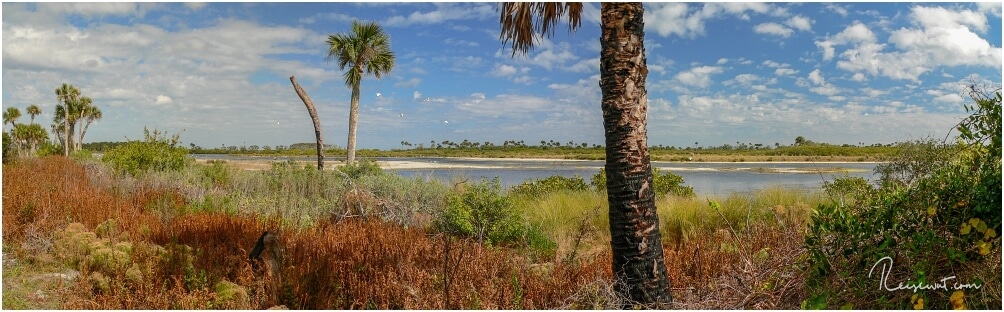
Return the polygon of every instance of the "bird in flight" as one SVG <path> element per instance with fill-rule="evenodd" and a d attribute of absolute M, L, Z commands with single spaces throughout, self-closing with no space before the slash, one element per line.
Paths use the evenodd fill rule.
<path fill-rule="evenodd" d="M 447 124 L 450 122 L 444 120 L 444 123 Z"/>
<path fill-rule="evenodd" d="M 376 93 L 377 98 L 378 97 L 381 97 L 382 94 L 380 93 Z"/>
<path fill-rule="evenodd" d="M 404 114 L 402 113 L 398 116 L 402 118 L 404 117 Z"/>

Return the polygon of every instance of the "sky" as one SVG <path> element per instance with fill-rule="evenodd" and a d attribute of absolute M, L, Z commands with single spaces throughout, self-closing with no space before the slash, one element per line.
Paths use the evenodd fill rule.
<path fill-rule="evenodd" d="M 49 125 L 56 102 L 54 90 L 63 83 L 73 84 L 103 111 L 103 118 L 89 127 L 84 142 L 141 140 L 143 127 L 179 134 L 184 146 L 272 146 L 314 141 L 313 124 L 288 79 L 294 75 L 318 107 L 325 143 L 345 147 L 350 94 L 336 61 L 327 60 L 327 35 L 349 32 L 353 20 L 378 22 L 389 35 L 396 58 L 394 69 L 379 80 L 369 75 L 361 81 L 358 148 L 400 149 L 402 141 L 428 146 L 431 141 L 473 141 L 500 144 L 506 140 L 523 140 L 531 145 L 546 141 L 598 144 L 604 143 L 599 88 L 599 3 L 585 3 L 581 27 L 573 33 L 561 27 L 550 37 L 541 38 L 529 55 L 516 57 L 500 42 L 497 3 L 11 3 L 2 3 L 2 107 L 40 106 L 44 113 L 35 120 Z M 945 137 L 966 114 L 963 104 L 972 102 L 962 89 L 972 83 L 999 87 L 1002 80 L 1001 3 L 645 3 L 649 145 L 712 146 L 741 143 L 792 144 L 798 135 L 817 142 L 858 145 Z"/>

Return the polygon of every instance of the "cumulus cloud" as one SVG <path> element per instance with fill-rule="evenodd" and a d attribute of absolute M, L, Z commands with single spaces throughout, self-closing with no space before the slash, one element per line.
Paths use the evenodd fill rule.
<path fill-rule="evenodd" d="M 723 72 L 722 67 L 714 66 L 698 66 L 700 67 L 695 67 L 677 74 L 675 78 L 680 82 L 687 85 L 704 88 L 710 86 L 712 82 L 711 75 Z"/>
<path fill-rule="evenodd" d="M 494 76 L 510 76 L 516 74 L 517 70 L 516 67 L 510 65 L 500 64 L 496 63 L 491 73 Z"/>
<path fill-rule="evenodd" d="M 920 76 L 939 66 L 956 66 L 965 65 L 1001 68 L 1002 48 L 993 46 L 974 31 L 984 32 L 987 28 L 987 21 L 985 15 L 971 10 L 953 10 L 941 7 L 914 6 L 911 10 L 910 19 L 916 28 L 900 28 L 891 32 L 888 41 L 894 49 L 886 50 L 887 45 L 879 42 L 877 37 L 867 26 L 860 22 L 856 22 L 839 33 L 816 43 L 823 53 L 823 59 L 828 61 L 836 57 L 836 48 L 843 45 L 850 46 L 839 54 L 840 58 L 837 62 L 837 67 L 853 73 L 853 80 L 865 81 L 864 74 L 900 79 L 918 81 Z"/>
<path fill-rule="evenodd" d="M 790 36 L 794 31 L 791 29 L 776 23 L 771 22 L 767 23 L 762 23 L 754 26 L 754 32 L 761 34 L 765 34 L 778 36 L 786 38 Z"/>
<path fill-rule="evenodd" d="M 810 31 L 814 21 L 804 16 L 799 15 L 791 18 L 786 21 L 785 24 L 795 29 L 802 31 Z"/>
<path fill-rule="evenodd" d="M 968 10 L 954 11 L 939 7 L 926 7 L 918 6 L 913 8 L 911 15 L 913 21 L 922 28 L 916 29 L 902 28 L 893 32 L 888 40 L 902 51 L 915 52 L 924 56 L 932 63 L 939 65 L 953 66 L 962 65 L 993 66 L 1000 69 L 1002 56 L 1001 47 L 994 47 L 986 39 L 982 38 L 970 28 L 983 32 L 987 30 L 987 20 L 983 14 Z"/>
<path fill-rule="evenodd" d="M 168 96 L 164 95 L 157 95 L 155 99 L 154 104 L 159 105 L 164 105 L 171 104 L 174 102 L 172 98 Z"/>
<path fill-rule="evenodd" d="M 653 31 L 664 38 L 673 35 L 692 38 L 703 35 L 705 31 L 705 24 L 708 20 L 730 16 L 746 21 L 750 20 L 750 13 L 759 14 L 769 13 L 770 6 L 763 3 L 740 2 L 720 3 L 706 3 L 698 10 L 690 10 L 687 3 L 646 3 L 647 7 L 645 11 L 646 31 Z"/>

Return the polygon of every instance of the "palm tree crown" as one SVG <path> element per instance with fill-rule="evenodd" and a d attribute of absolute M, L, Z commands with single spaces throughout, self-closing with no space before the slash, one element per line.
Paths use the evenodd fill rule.
<path fill-rule="evenodd" d="M 353 21 L 351 34 L 341 33 L 330 35 L 327 41 L 329 46 L 328 59 L 337 59 L 340 71 L 347 67 L 351 69 L 344 74 L 346 85 L 350 87 L 358 86 L 364 73 L 371 74 L 380 79 L 382 75 L 391 71 L 394 66 L 395 56 L 390 49 L 390 38 L 379 25 L 373 22 L 363 24 L 358 21 Z"/>
<path fill-rule="evenodd" d="M 26 108 L 26 113 L 29 114 L 31 119 L 31 123 L 33 123 L 34 119 L 36 116 L 41 114 L 41 110 L 39 106 L 34 104 L 30 105 Z"/>

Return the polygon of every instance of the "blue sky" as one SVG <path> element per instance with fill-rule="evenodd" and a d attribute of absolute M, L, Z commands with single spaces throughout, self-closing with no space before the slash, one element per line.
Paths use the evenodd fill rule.
<path fill-rule="evenodd" d="M 225 145 L 271 146 L 313 141 L 313 125 L 287 78 L 294 74 L 318 107 L 326 143 L 345 146 L 350 93 L 335 62 L 325 61 L 328 34 L 348 31 L 352 20 L 377 21 L 388 31 L 397 60 L 394 70 L 380 80 L 370 77 L 363 79 L 358 142 L 360 148 L 399 148 L 401 140 L 428 145 L 429 141 L 486 141 L 523 140 L 532 144 L 545 140 L 603 143 L 599 82 L 599 3 L 586 3 L 582 27 L 572 34 L 560 29 L 550 38 L 544 38 L 528 56 L 512 58 L 500 42 L 496 3 L 2 3 L 3 107 L 39 104 L 44 114 L 37 119 L 48 125 L 56 102 L 53 90 L 64 82 L 77 86 L 103 110 L 105 117 L 89 128 L 85 142 L 139 139 L 143 126 L 180 134 L 183 142 L 206 147 Z M 645 3 L 650 145 L 701 146 L 742 143 L 791 144 L 796 136 L 836 144 L 885 143 L 945 135 L 965 114 L 962 104 L 970 101 L 961 90 L 971 82 L 1001 85 L 1001 3 Z"/>

